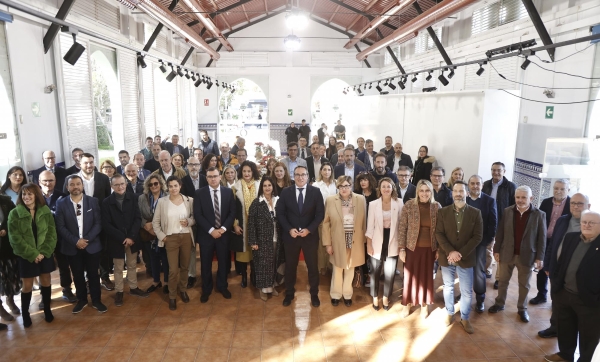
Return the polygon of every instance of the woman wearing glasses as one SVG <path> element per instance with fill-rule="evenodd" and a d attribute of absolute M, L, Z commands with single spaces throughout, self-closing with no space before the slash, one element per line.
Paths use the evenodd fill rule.
<path fill-rule="evenodd" d="M 393 288 L 398 255 L 398 239 L 397 226 L 400 215 L 403 208 L 403 202 L 398 196 L 394 182 L 389 177 L 384 177 L 379 182 L 379 186 L 377 192 L 379 198 L 369 204 L 369 213 L 366 236 L 367 238 L 367 249 L 370 256 L 370 292 L 373 299 L 373 308 L 379 311 L 379 288 L 380 276 L 382 268 L 384 273 L 384 282 L 382 304 L 385 311 L 390 309 L 389 301 Z"/>
<path fill-rule="evenodd" d="M 261 299 L 267 301 L 267 294 L 279 295 L 274 287 L 283 283 L 283 278 L 285 266 L 284 250 L 281 244 L 281 228 L 276 218 L 275 209 L 278 198 L 273 180 L 269 176 L 264 176 L 259 184 L 258 198 L 253 201 L 250 207 L 248 215 L 248 244 L 252 250 L 256 279 L 256 286 L 259 290 Z"/>
<path fill-rule="evenodd" d="M 105 160 L 101 163 L 100 168 L 100 172 L 111 178 L 113 177 L 116 171 L 116 168 L 115 163 L 109 160 Z"/>
<path fill-rule="evenodd" d="M 159 198 L 153 218 L 153 229 L 159 241 L 159 246 L 165 246 L 169 267 L 168 287 L 169 291 L 169 309 L 176 310 L 176 299 L 178 291 L 183 302 L 188 304 L 189 300 L 187 293 L 187 282 L 190 254 L 195 245 L 192 227 L 195 223 L 193 215 L 193 199 L 181 194 L 181 180 L 173 175 L 167 179 L 168 197 Z"/>
<path fill-rule="evenodd" d="M 338 191 L 335 180 L 333 177 L 333 170 L 332 165 L 328 162 L 322 162 L 317 179 L 313 186 L 318 188 L 321 192 L 324 201 L 324 203 L 329 196 L 336 195 Z M 318 267 L 322 275 L 325 275 L 329 264 L 329 257 L 326 251 L 326 247 L 321 245 L 318 249 Z M 322 240 L 322 229 L 323 223 L 319 227 L 319 239 Z"/>
<path fill-rule="evenodd" d="M 325 202 L 325 217 L 323 222 L 322 243 L 326 248 L 333 266 L 333 272 L 330 290 L 331 302 L 333 306 L 339 305 L 340 299 L 344 297 L 344 304 L 349 308 L 352 304 L 353 289 L 352 285 L 355 267 L 365 263 L 365 254 L 364 249 L 366 226 L 366 207 L 365 198 L 352 192 L 352 178 L 348 176 L 340 176 L 335 183 L 339 191 L 338 195 L 329 196 Z"/>
<path fill-rule="evenodd" d="M 432 266 L 437 258 L 437 243 L 435 239 L 435 230 L 437 219 L 437 214 L 441 206 L 434 198 L 433 186 L 428 180 L 420 180 L 416 186 L 417 197 L 407 202 L 401 215 L 398 231 L 399 238 L 400 258 L 404 263 L 404 285 L 402 303 L 405 307 L 402 313 L 404 317 L 408 316 L 413 305 L 422 305 L 421 313 L 423 317 L 427 317 L 427 305 L 434 303 L 434 283 Z"/>
<path fill-rule="evenodd" d="M 30 183 L 21 187 L 15 208 L 8 214 L 8 227 L 9 239 L 15 255 L 18 257 L 19 270 L 23 285 L 21 296 L 21 303 L 23 323 L 25 328 L 30 327 L 32 323 L 29 312 L 29 307 L 32 296 L 33 283 L 35 276 L 40 278 L 42 301 L 44 305 L 45 322 L 51 323 L 54 318 L 51 311 L 51 278 L 50 273 L 55 270 L 55 265 L 53 255 L 57 240 L 56 228 L 53 215 L 48 207 L 38 185 Z"/>
<path fill-rule="evenodd" d="M 138 204 L 142 220 L 141 224 L 143 229 L 149 234 L 154 237 L 150 242 L 150 261 L 153 280 L 153 284 L 147 289 L 146 293 L 151 293 L 162 286 L 164 294 L 168 294 L 168 284 L 169 266 L 166 251 L 164 245 L 159 247 L 159 242 L 154 231 L 152 223 L 158 200 L 166 195 L 167 189 L 162 177 L 152 174 L 145 180 L 143 193 L 138 199 Z M 163 278 L 164 282 L 164 287 L 160 280 L 160 274 L 162 268 L 164 274 Z"/>

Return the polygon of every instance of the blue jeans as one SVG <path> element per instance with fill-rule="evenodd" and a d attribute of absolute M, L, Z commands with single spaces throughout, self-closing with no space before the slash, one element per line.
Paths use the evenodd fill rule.
<path fill-rule="evenodd" d="M 160 282 L 160 274 L 162 269 L 164 276 L 163 278 L 165 283 L 168 283 L 169 267 L 166 251 L 164 247 L 156 247 L 152 246 L 150 254 L 151 254 L 151 269 L 154 283 Z"/>
<path fill-rule="evenodd" d="M 463 268 L 459 266 L 448 266 L 446 267 L 442 266 L 442 274 L 444 286 L 443 292 L 446 309 L 449 315 L 453 315 L 455 313 L 454 308 L 454 283 L 456 274 L 458 274 L 460 285 L 461 296 L 460 305 L 461 319 L 468 320 L 471 308 L 473 281 L 473 268 Z"/>

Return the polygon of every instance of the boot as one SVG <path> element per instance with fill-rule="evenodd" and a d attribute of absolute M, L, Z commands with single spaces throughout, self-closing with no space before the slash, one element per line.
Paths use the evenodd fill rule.
<path fill-rule="evenodd" d="M 240 275 L 242 276 L 241 285 L 242 288 L 246 288 L 247 286 L 247 274 L 248 273 L 244 272 Z"/>
<path fill-rule="evenodd" d="M 49 286 L 45 287 L 41 286 L 41 290 L 42 300 L 44 304 L 44 309 L 43 307 L 45 317 L 45 321 L 49 323 L 53 321 L 54 317 L 51 311 L 51 287 Z"/>
<path fill-rule="evenodd" d="M 0 299 L 0 316 L 3 320 L 8 321 L 14 321 L 14 317 L 8 312 L 5 310 L 2 304 L 2 302 Z"/>
<path fill-rule="evenodd" d="M 6 302 L 7 306 L 10 310 L 12 314 L 18 315 L 22 313 L 21 312 L 19 308 L 16 305 L 14 301 L 14 296 L 7 296 L 6 298 Z"/>
<path fill-rule="evenodd" d="M 255 267 L 253 259 L 251 262 L 250 260 L 250 276 L 251 282 L 254 287 L 256 287 L 256 280 Z"/>
<path fill-rule="evenodd" d="M 25 328 L 29 328 L 32 324 L 31 317 L 30 319 L 29 307 L 31 300 L 32 296 L 32 292 L 27 293 L 23 292 L 21 294 L 21 306 L 22 312 L 23 324 Z"/>

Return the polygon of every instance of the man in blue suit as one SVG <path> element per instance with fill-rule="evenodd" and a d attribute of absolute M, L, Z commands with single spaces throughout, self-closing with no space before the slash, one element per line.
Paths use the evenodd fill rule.
<path fill-rule="evenodd" d="M 357 155 L 357 157 L 365 166 L 365 167 L 369 172 L 374 170 L 375 168 L 375 157 L 377 153 L 373 150 L 373 142 L 371 139 L 367 139 L 365 145 L 365 151 L 361 152 Z"/>
<path fill-rule="evenodd" d="M 48 171 L 54 174 L 55 178 L 55 186 L 58 190 L 62 190 L 64 185 L 65 179 L 69 174 L 67 170 L 63 168 L 56 166 L 56 157 L 54 152 L 50 150 L 43 152 L 43 159 L 44 165 L 38 169 L 32 171 L 32 182 L 38 185 L 40 174 L 44 171 Z"/>
<path fill-rule="evenodd" d="M 354 148 L 350 146 L 346 146 L 344 150 L 344 164 L 335 166 L 334 171 L 334 175 L 336 179 L 339 177 L 344 175 L 352 177 L 353 183 L 356 178 L 361 172 L 366 172 L 365 168 L 355 163 L 355 157 Z"/>
<path fill-rule="evenodd" d="M 193 210 L 195 220 L 198 226 L 196 240 L 200 245 L 202 286 L 201 303 L 206 303 L 213 289 L 212 270 L 212 262 L 213 254 L 216 250 L 218 266 L 216 284 L 216 289 L 227 299 L 231 299 L 231 294 L 228 290 L 227 275 L 227 259 L 230 255 L 228 247 L 227 231 L 232 229 L 235 216 L 235 202 L 232 190 L 220 185 L 221 177 L 219 170 L 214 167 L 207 168 L 206 177 L 208 181 L 208 187 L 204 187 L 195 191 Z"/>
<path fill-rule="evenodd" d="M 481 243 L 476 248 L 476 264 L 474 270 L 474 278 L 473 289 L 476 295 L 476 306 L 475 310 L 480 313 L 483 313 L 486 288 L 486 253 L 488 245 L 494 240 L 497 228 L 498 220 L 496 212 L 496 204 L 495 200 L 481 191 L 483 183 L 482 177 L 478 175 L 474 175 L 469 178 L 469 195 L 466 200 L 468 205 L 472 206 L 480 210 L 483 221 L 483 235 Z"/>
<path fill-rule="evenodd" d="M 68 256 L 75 284 L 78 301 L 73 310 L 73 315 L 81 312 L 88 302 L 85 277 L 84 273 L 87 273 L 91 298 L 93 307 L 102 313 L 107 312 L 107 307 L 101 303 L 100 278 L 98 272 L 102 246 L 99 235 L 102 229 L 100 208 L 97 198 L 83 194 L 84 186 L 80 175 L 71 175 L 66 182 L 70 196 L 62 198 L 57 204 L 55 217 L 57 232 L 62 242 L 61 249 L 62 253 Z"/>
<path fill-rule="evenodd" d="M 284 188 L 276 205 L 276 214 L 282 228 L 282 236 L 286 259 L 285 274 L 286 295 L 283 302 L 283 306 L 289 306 L 294 298 L 297 268 L 300 252 L 303 252 L 308 272 L 311 299 L 311 303 L 315 308 L 320 306 L 318 295 L 319 274 L 318 269 L 318 251 L 319 243 L 318 228 L 324 218 L 324 203 L 322 195 L 318 188 L 308 185 L 308 169 L 304 166 L 297 166 L 294 172 L 295 186 Z M 354 156 L 354 150 L 351 155 Z"/>

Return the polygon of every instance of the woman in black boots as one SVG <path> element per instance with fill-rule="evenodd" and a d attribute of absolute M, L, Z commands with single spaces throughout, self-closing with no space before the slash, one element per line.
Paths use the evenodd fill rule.
<path fill-rule="evenodd" d="M 46 323 L 52 322 L 54 318 L 52 314 L 50 305 L 51 301 L 51 278 L 50 273 L 55 270 L 55 265 L 53 255 L 56 245 L 57 237 L 54 219 L 52 214 L 45 201 L 40 189 L 37 185 L 31 183 L 25 185 L 20 189 L 15 209 L 10 212 L 8 218 L 8 231 L 10 243 L 18 260 L 20 274 L 23 284 L 21 295 L 22 314 L 24 327 L 29 328 L 32 323 L 29 312 L 29 307 L 32 295 L 33 283 L 34 278 L 39 276 Z"/>

